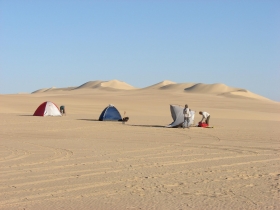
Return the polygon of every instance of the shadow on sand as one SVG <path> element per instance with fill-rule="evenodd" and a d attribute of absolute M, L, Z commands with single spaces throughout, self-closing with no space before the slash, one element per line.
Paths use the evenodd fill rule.
<path fill-rule="evenodd" d="M 159 127 L 163 128 L 167 126 L 157 125 L 137 125 L 125 124 L 128 126 L 132 126 L 145 127 Z"/>
<path fill-rule="evenodd" d="M 100 121 L 97 119 L 77 119 L 77 120 L 90 121 Z"/>
<path fill-rule="evenodd" d="M 123 123 L 127 126 L 131 126 L 142 127 L 159 127 L 163 128 L 167 126 L 157 125 L 136 125 Z M 100 121 L 97 119 L 78 119 L 76 120 L 91 121 L 97 121 L 102 122 L 104 121 Z M 120 123 L 123 121 L 114 121 L 116 122 L 120 122 Z M 107 121 L 110 122 L 115 122 L 113 121 Z"/>

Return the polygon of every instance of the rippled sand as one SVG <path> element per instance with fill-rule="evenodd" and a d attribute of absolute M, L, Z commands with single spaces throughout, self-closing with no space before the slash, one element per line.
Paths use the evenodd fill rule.
<path fill-rule="evenodd" d="M 82 90 L 75 93 L 61 92 L 12 95 L 0 95 L 1 104 L 0 117 L 0 209 L 102 209 L 246 209 L 280 209 L 279 183 L 280 173 L 280 104 L 276 102 L 209 95 L 153 90 L 110 91 L 94 90 Z M 190 108 L 196 111 L 208 111 L 211 115 L 210 123 L 214 128 L 201 128 L 193 127 L 189 129 L 173 128 L 165 128 L 172 120 L 168 104 L 183 104 L 189 103 Z M 59 117 L 33 117 L 32 114 L 41 103 L 48 100 L 66 107 L 67 116 Z M 131 119 L 125 124 L 118 122 L 101 122 L 97 120 L 101 112 L 109 104 L 114 104 L 123 116 L 124 110 Z M 197 114 L 194 120 L 199 121 L 201 117 Z"/>

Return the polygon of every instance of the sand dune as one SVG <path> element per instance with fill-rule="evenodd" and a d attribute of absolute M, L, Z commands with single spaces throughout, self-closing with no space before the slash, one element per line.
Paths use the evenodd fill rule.
<path fill-rule="evenodd" d="M 41 88 L 43 89 L 39 89 L 31 93 L 39 93 L 46 92 L 50 90 L 53 90 L 55 88 Z"/>
<path fill-rule="evenodd" d="M 237 90 L 236 88 L 232 88 L 224 84 L 219 83 L 213 84 L 208 84 L 198 83 L 190 87 L 185 89 L 186 92 L 195 93 L 212 94 L 219 94 L 223 93 Z"/>
<path fill-rule="evenodd" d="M 33 93 L 51 92 L 56 91 L 61 91 L 61 90 L 65 91 L 69 91 L 85 89 L 105 89 L 109 90 L 114 89 L 125 90 L 129 90 L 136 89 L 136 88 L 124 82 L 118 81 L 119 80 L 115 80 L 105 81 L 97 80 L 95 81 L 90 81 L 83 84 L 77 87 L 59 88 L 51 87 L 53 88 L 48 88 L 40 89 L 36 91 L 32 92 Z"/>
<path fill-rule="evenodd" d="M 111 81 L 103 82 L 99 85 L 102 87 L 103 87 L 119 89 L 125 90 L 129 90 L 136 89 L 136 88 L 124 82 L 123 82 L 116 80 L 109 80 Z"/>
<path fill-rule="evenodd" d="M 251 99 L 262 100 L 271 100 L 269 99 L 251 92 L 245 89 L 236 88 L 230 87 L 224 84 L 219 83 L 213 84 L 205 84 L 199 83 L 185 89 L 185 92 L 191 93 L 210 94 L 214 94 L 227 97 L 232 97 L 234 98 L 239 97 Z"/>
<path fill-rule="evenodd" d="M 94 81 L 90 81 L 83 84 L 82 85 L 75 88 L 76 89 L 91 88 L 96 88 L 100 86 L 100 84 L 104 81 L 98 80 Z"/>
<path fill-rule="evenodd" d="M 118 81 L 119 80 L 102 81 L 98 80 L 96 81 L 91 81 L 84 84 L 76 88 L 76 90 L 79 89 L 88 88 L 95 89 L 110 88 L 114 89 L 127 90 L 136 89 L 136 88 L 124 82 Z"/>
<path fill-rule="evenodd" d="M 196 83 L 178 83 L 174 84 L 171 84 L 164 86 L 159 89 L 164 90 L 180 91 L 184 91 L 185 89 L 190 87 L 194 85 Z"/>
<path fill-rule="evenodd" d="M 50 88 L 45 88 L 37 90 L 33 92 L 32 93 L 32 94 L 36 93 L 51 92 L 68 91 L 73 90 L 76 88 L 74 87 L 60 88 L 52 87 Z"/>
<path fill-rule="evenodd" d="M 97 89 L 110 91 L 119 90 L 143 90 L 147 91 L 154 90 L 162 90 L 167 91 L 182 92 L 194 94 L 210 94 L 233 98 L 239 97 L 251 99 L 262 100 L 271 100 L 269 99 L 251 92 L 245 89 L 239 88 L 230 87 L 224 84 L 218 83 L 214 84 L 192 83 L 177 83 L 167 80 L 163 81 L 147 87 L 141 88 L 136 88 L 126 83 L 121 81 L 115 80 L 105 81 L 98 80 L 94 81 L 90 81 L 83 84 L 77 87 L 59 88 L 51 87 L 53 88 L 48 88 L 40 89 L 31 93 L 46 93 L 66 91 L 74 91 L 86 89 L 90 90 L 91 89 Z"/>
<path fill-rule="evenodd" d="M 171 84 L 175 84 L 177 83 L 167 80 L 165 80 L 163 81 L 150 86 L 143 88 L 144 89 L 159 89 L 163 87 L 167 86 Z"/>
<path fill-rule="evenodd" d="M 251 92 L 247 90 L 241 89 L 239 90 L 233 91 L 222 93 L 220 95 L 228 97 L 243 98 L 255 99 L 260 100 L 269 100 L 270 102 L 270 99 L 264 97 Z"/>

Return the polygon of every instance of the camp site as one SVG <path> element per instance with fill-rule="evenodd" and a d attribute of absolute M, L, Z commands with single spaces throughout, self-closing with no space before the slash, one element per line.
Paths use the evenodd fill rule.
<path fill-rule="evenodd" d="M 250 92 L 242 92 L 220 84 L 210 84 L 198 85 L 165 81 L 140 89 L 123 82 L 114 81 L 90 81 L 73 88 L 49 88 L 36 90 L 30 94 L 16 94 L 0 95 L 1 103 L 0 115 L 1 119 L 0 133 L 1 139 L 1 190 L 0 209 L 45 209 L 61 207 L 65 209 L 79 209 L 82 202 L 84 209 L 89 209 L 93 206 L 97 209 L 122 209 L 140 206 L 145 209 L 188 209 L 187 204 L 195 209 L 215 209 L 215 198 L 222 198 L 219 204 L 224 209 L 232 209 L 242 201 L 247 209 L 255 209 L 255 205 L 262 206 L 266 204 L 278 206 L 279 197 L 275 190 L 279 166 L 279 150 L 278 146 L 279 136 L 279 103 L 270 100 Z M 198 112 L 202 110 L 211 113 L 210 124 L 212 128 L 197 127 L 203 117 Z M 190 129 L 181 128 L 184 121 L 183 109 L 186 102 L 191 110 Z M 62 115 L 59 108 L 63 105 L 68 115 Z M 221 90 L 229 90 L 232 92 L 216 92 Z M 247 202 L 247 197 L 255 202 Z M 204 92 L 210 88 L 213 92 Z M 228 208 L 229 203 L 233 208 Z"/>
<path fill-rule="evenodd" d="M 0 0 L 0 210 L 280 210 L 280 0 L 201 0 L 37 0 Z"/>

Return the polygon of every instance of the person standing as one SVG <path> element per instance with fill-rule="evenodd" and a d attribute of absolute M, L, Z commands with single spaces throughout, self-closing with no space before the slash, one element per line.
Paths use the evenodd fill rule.
<path fill-rule="evenodd" d="M 65 106 L 63 105 L 60 106 L 60 111 L 62 115 L 66 115 L 66 113 Z"/>
<path fill-rule="evenodd" d="M 187 128 L 185 127 L 189 128 L 190 120 L 191 116 L 190 109 L 189 109 L 187 104 L 185 104 L 185 108 L 183 110 L 184 117 L 183 128 Z"/>
<path fill-rule="evenodd" d="M 202 120 L 200 122 L 202 123 L 204 119 L 207 125 L 208 124 L 209 127 L 210 114 L 209 113 L 204 111 L 200 111 L 199 114 L 202 115 Z"/>

